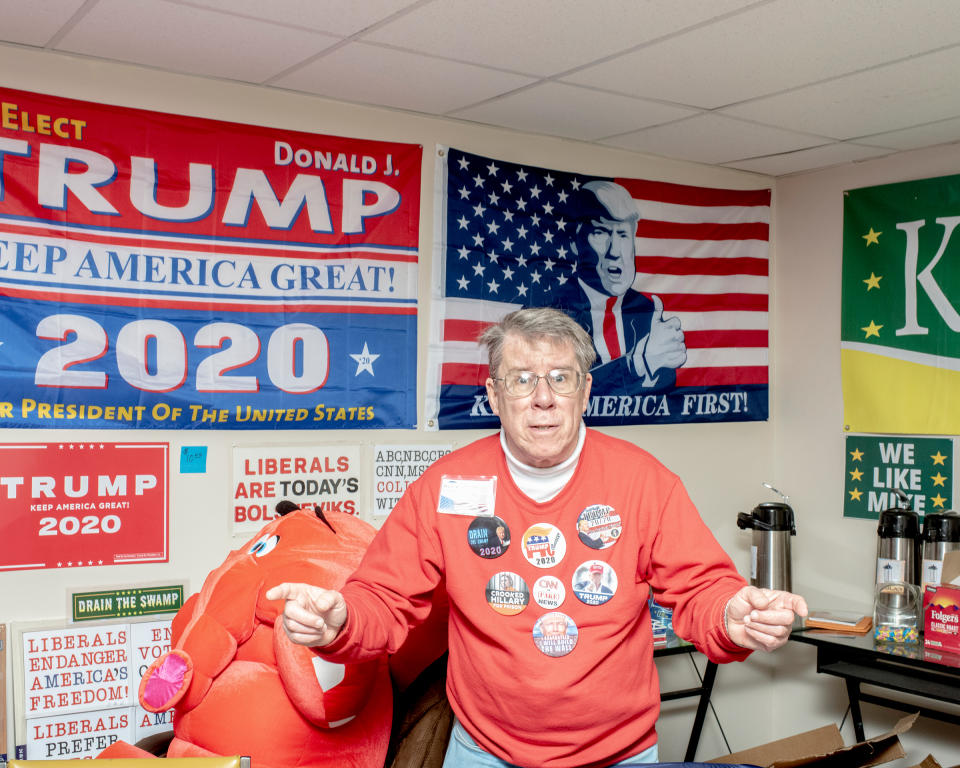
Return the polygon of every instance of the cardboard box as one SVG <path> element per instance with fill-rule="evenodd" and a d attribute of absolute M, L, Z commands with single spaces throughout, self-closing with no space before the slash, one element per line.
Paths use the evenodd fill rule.
<path fill-rule="evenodd" d="M 907 731 L 912 726 L 918 715 L 914 713 L 899 720 L 891 731 L 876 737 L 845 747 L 841 734 L 834 724 L 708 761 L 721 764 L 739 763 L 756 765 L 762 768 L 798 768 L 802 766 L 816 766 L 820 768 L 867 768 L 904 757 L 905 753 L 899 740 L 899 735 Z"/>
<path fill-rule="evenodd" d="M 927 586 L 924 595 L 924 646 L 952 653 L 960 653 L 960 550 L 946 553 L 943 563 L 941 584 L 937 586 Z"/>

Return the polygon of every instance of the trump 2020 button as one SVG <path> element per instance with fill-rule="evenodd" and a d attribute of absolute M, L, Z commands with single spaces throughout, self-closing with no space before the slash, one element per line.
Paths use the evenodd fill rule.
<path fill-rule="evenodd" d="M 583 563 L 575 570 L 572 580 L 572 587 L 577 598 L 582 602 L 588 605 L 600 605 L 611 599 L 617 590 L 618 582 L 616 574 L 612 567 L 607 563 L 601 560 L 590 560 Z"/>
<path fill-rule="evenodd" d="M 559 528 L 549 523 L 538 523 L 528 528 L 523 535 L 522 546 L 523 555 L 530 563 L 540 568 L 549 568 L 559 563 L 563 558 L 566 547 L 565 538 Z"/>
<path fill-rule="evenodd" d="M 592 549 L 606 549 L 617 542 L 622 532 L 622 519 L 612 506 L 595 504 L 587 507 L 578 515 L 577 526 L 578 539 Z"/>

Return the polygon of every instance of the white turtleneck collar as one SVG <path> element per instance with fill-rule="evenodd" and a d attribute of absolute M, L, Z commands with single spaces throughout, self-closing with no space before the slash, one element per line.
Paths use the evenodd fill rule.
<path fill-rule="evenodd" d="M 535 501 L 540 502 L 548 501 L 559 494 L 573 475 L 581 453 L 585 439 L 586 429 L 584 424 L 581 420 L 577 445 L 572 455 L 556 466 L 543 468 L 531 466 L 521 462 L 509 451 L 503 431 L 500 432 L 500 442 L 506 458 L 506 462 L 512 478 L 522 492 Z"/>

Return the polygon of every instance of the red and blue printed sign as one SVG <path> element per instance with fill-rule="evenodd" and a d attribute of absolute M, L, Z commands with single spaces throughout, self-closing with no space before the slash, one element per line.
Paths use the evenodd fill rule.
<path fill-rule="evenodd" d="M 414 427 L 416 418 L 416 325 L 421 146 L 369 141 L 179 116 L 0 89 L 0 427 L 291 429 Z"/>

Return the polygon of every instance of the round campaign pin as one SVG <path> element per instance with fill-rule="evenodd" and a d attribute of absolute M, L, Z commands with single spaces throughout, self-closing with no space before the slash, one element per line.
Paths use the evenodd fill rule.
<path fill-rule="evenodd" d="M 468 542 L 471 549 L 482 558 L 491 559 L 497 558 L 505 553 L 510 543 L 510 532 L 508 526 L 501 518 L 494 516 L 481 516 L 474 519 L 468 527 Z"/>
<path fill-rule="evenodd" d="M 574 593 L 579 600 L 588 605 L 599 605 L 605 603 L 612 598 L 616 591 L 618 583 L 616 574 L 609 564 L 600 560 L 588 560 L 580 565 L 575 571 L 572 582 Z"/>
<path fill-rule="evenodd" d="M 552 657 L 559 657 L 569 654 L 577 644 L 578 636 L 577 626 L 571 618 L 562 612 L 556 611 L 545 614 L 536 620 L 532 633 L 534 642 L 538 649 L 545 654 Z"/>
<path fill-rule="evenodd" d="M 504 615 L 514 615 L 520 613 L 527 607 L 530 597 L 529 588 L 523 579 L 518 574 L 507 571 L 501 571 L 494 575 L 488 582 L 485 589 L 486 600 L 493 610 Z"/>
<path fill-rule="evenodd" d="M 592 549 L 604 549 L 616 543 L 622 532 L 622 519 L 612 506 L 596 504 L 587 507 L 578 515 L 577 530 L 579 540 Z"/>
<path fill-rule="evenodd" d="M 532 564 L 540 568 L 549 568 L 559 563 L 564 557 L 566 545 L 564 536 L 560 529 L 549 523 L 538 523 L 528 528 L 523 535 L 522 550 L 524 557 Z"/>
<path fill-rule="evenodd" d="M 550 610 L 558 608 L 565 601 L 565 587 L 561 579 L 550 575 L 544 575 L 537 579 L 533 586 L 532 590 L 533 598 L 538 605 L 545 609 Z"/>

